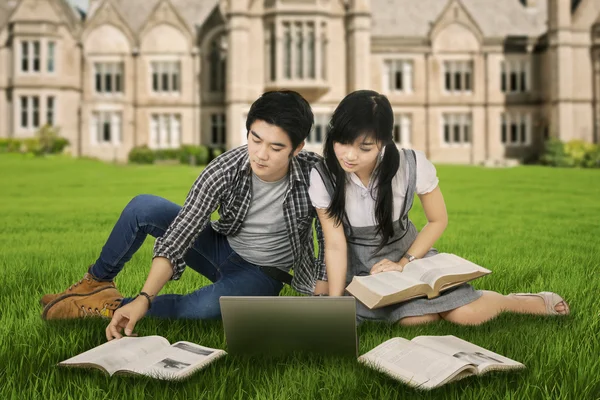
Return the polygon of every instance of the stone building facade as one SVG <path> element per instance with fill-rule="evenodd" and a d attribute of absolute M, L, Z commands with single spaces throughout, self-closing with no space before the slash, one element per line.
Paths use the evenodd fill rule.
<path fill-rule="evenodd" d="M 252 102 L 264 91 L 281 88 L 297 90 L 310 101 L 315 113 L 315 126 L 307 142 L 307 148 L 320 151 L 329 117 L 337 104 L 351 90 L 370 88 L 388 95 L 395 112 L 394 135 L 399 146 L 423 150 L 433 162 L 464 164 L 527 158 L 539 152 L 545 138 L 578 139 L 598 143 L 600 134 L 600 0 L 223 0 L 90 0 L 86 11 L 74 8 L 67 0 L 0 0 L 0 137 L 29 138 L 45 122 L 61 128 L 61 134 L 70 140 L 73 154 L 123 161 L 133 146 L 147 145 L 153 148 L 177 147 L 185 143 L 232 148 L 246 142 L 245 118 Z"/>

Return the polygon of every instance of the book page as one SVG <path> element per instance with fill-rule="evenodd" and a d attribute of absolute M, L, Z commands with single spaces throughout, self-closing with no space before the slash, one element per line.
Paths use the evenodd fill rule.
<path fill-rule="evenodd" d="M 107 342 L 90 350 L 59 363 L 60 366 L 74 366 L 80 364 L 99 365 L 111 375 L 116 371 L 150 353 L 158 350 L 162 348 L 169 348 L 169 343 L 165 338 L 158 336 L 149 336 L 145 337 L 125 337 Z"/>
<path fill-rule="evenodd" d="M 402 274 L 413 279 L 420 280 L 433 288 L 436 281 L 440 278 L 447 275 L 457 275 L 468 274 L 476 272 L 491 273 L 491 271 L 477 265 L 467 260 L 453 254 L 445 253 L 441 253 L 433 256 L 413 261 L 406 265 Z"/>
<path fill-rule="evenodd" d="M 189 375 L 195 371 L 204 367 L 227 353 L 223 350 L 210 348 L 198 345 L 190 342 L 181 341 L 175 343 L 169 347 L 163 348 L 159 351 L 149 354 L 145 357 L 140 359 L 135 363 L 122 370 L 161 379 L 170 380 L 177 380 Z"/>
<path fill-rule="evenodd" d="M 417 343 L 445 354 L 472 364 L 477 368 L 478 373 L 483 373 L 489 370 L 498 369 L 516 369 L 525 367 L 523 364 L 461 339 L 451 335 L 446 336 L 420 336 L 413 339 L 413 343 Z"/>
<path fill-rule="evenodd" d="M 469 367 L 468 363 L 459 359 L 445 356 L 436 351 L 412 342 L 402 338 L 393 338 L 383 343 L 360 357 L 359 361 L 366 362 L 377 369 L 381 369 L 393 376 L 411 385 L 428 389 L 441 385 Z"/>
<path fill-rule="evenodd" d="M 394 271 L 389 271 L 367 276 L 357 276 L 354 278 L 366 288 L 376 293 L 381 296 L 387 296 L 410 288 L 414 286 L 423 284 L 424 283 L 407 275 L 402 272 Z"/>

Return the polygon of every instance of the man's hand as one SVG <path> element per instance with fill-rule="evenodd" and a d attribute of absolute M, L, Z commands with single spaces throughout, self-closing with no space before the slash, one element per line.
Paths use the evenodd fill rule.
<path fill-rule="evenodd" d="M 406 264 L 406 259 L 403 258 L 397 263 L 391 261 L 387 259 L 384 259 L 375 264 L 371 269 L 370 274 L 376 274 L 381 272 L 392 271 L 397 271 L 402 272 L 404 267 Z"/>
<path fill-rule="evenodd" d="M 106 329 L 106 335 L 107 341 L 122 338 L 122 334 L 123 328 L 125 336 L 138 336 L 132 332 L 137 322 L 145 315 L 149 308 L 148 300 L 142 296 L 138 296 L 135 300 L 116 310 L 110 323 Z"/>

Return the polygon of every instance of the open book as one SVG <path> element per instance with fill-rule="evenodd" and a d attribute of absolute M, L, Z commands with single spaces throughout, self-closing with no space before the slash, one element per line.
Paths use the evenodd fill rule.
<path fill-rule="evenodd" d="M 387 374 L 392 377 L 415 387 L 423 389 L 431 389 L 452 381 L 458 380 L 471 375 L 479 375 L 492 370 L 504 370 L 526 368 L 523 364 L 497 354 L 454 336 L 422 336 L 416 337 L 410 341 L 399 337 L 388 340 L 358 358 L 358 361 Z"/>
<path fill-rule="evenodd" d="M 187 377 L 196 371 L 203 368 L 215 360 L 225 355 L 226 351 L 199 346 L 193 343 L 182 341 L 170 345 L 166 339 L 160 336 L 147 336 L 145 337 L 125 337 L 107 342 L 99 346 L 59 363 L 58 366 L 93 368 L 99 368 L 110 375 L 117 374 L 136 374 L 164 380 L 178 380 Z"/>
<path fill-rule="evenodd" d="M 480 277 L 491 273 L 491 271 L 453 254 L 441 253 L 433 256 L 412 261 L 405 266 L 403 271 L 389 271 L 367 276 L 355 276 L 346 289 L 350 293 L 369 308 L 373 309 L 425 296 L 429 298 L 437 297 L 443 291 Z"/>

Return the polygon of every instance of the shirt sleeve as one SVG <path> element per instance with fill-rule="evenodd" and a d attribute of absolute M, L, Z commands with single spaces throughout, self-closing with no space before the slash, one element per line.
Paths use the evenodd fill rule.
<path fill-rule="evenodd" d="M 183 257 L 198 236 L 209 222 L 212 212 L 216 210 L 227 187 L 226 177 L 220 169 L 218 162 L 213 162 L 207 166 L 194 183 L 186 199 L 182 208 L 163 236 L 156 239 L 153 257 L 165 257 L 171 262 L 174 274 L 171 279 L 176 280 L 180 278 L 186 266 Z"/>
<path fill-rule="evenodd" d="M 429 193 L 435 189 L 439 185 L 439 180 L 437 176 L 437 172 L 435 166 L 428 160 L 423 152 L 419 151 L 415 151 L 416 157 L 417 168 L 416 175 L 416 193 L 419 195 L 423 195 Z"/>
<path fill-rule="evenodd" d="M 321 209 L 327 209 L 331 203 L 331 199 L 325 187 L 325 185 L 318 171 L 313 168 L 310 174 L 310 181 L 309 194 L 313 207 Z"/>

